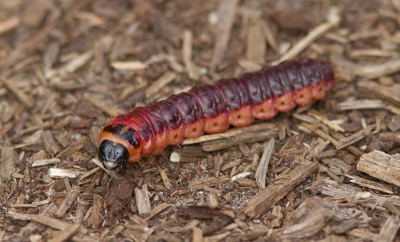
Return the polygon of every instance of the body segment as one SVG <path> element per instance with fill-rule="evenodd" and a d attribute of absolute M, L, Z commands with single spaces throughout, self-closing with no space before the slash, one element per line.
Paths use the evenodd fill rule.
<path fill-rule="evenodd" d="M 284 62 L 276 66 L 266 67 L 255 73 L 246 73 L 238 78 L 222 79 L 213 86 L 207 85 L 194 87 L 188 92 L 170 96 L 165 100 L 153 103 L 146 107 L 134 108 L 127 113 L 114 117 L 102 130 L 98 140 L 99 144 L 99 158 L 107 169 L 112 169 L 126 161 L 134 162 L 149 154 L 158 155 L 169 145 L 175 145 L 181 143 L 184 138 L 195 138 L 207 133 L 219 133 L 228 129 L 230 125 L 237 127 L 246 126 L 252 123 L 255 118 L 264 120 L 272 118 L 279 112 L 286 112 L 291 110 L 297 105 L 308 105 L 314 100 L 323 99 L 334 84 L 334 76 L 331 66 L 326 63 L 306 58 L 300 60 Z"/>

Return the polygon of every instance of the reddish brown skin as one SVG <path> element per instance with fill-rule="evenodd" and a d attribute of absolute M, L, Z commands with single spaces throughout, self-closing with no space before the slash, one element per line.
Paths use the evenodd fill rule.
<path fill-rule="evenodd" d="M 189 92 L 173 95 L 163 101 L 153 103 L 145 107 L 134 108 L 127 113 L 112 118 L 107 125 L 103 128 L 98 140 L 99 145 L 104 141 L 110 141 L 114 144 L 118 144 L 126 149 L 129 154 L 127 161 L 134 162 L 150 154 L 156 155 L 161 153 L 166 146 L 180 144 L 184 138 L 191 138 L 198 137 L 206 133 L 217 133 L 225 131 L 231 125 L 238 127 L 249 125 L 257 118 L 263 120 L 273 118 L 279 111 L 284 112 L 290 111 L 297 105 L 309 105 L 312 101 L 325 98 L 327 92 L 332 88 L 334 81 L 334 74 L 331 66 L 327 63 L 305 58 L 298 60 L 286 61 L 276 66 L 266 67 L 255 73 L 246 73 L 238 78 L 222 79 L 214 86 L 207 85 L 193 87 Z M 100 146 L 99 157 L 107 168 L 114 169 L 104 159 L 104 146 Z"/>

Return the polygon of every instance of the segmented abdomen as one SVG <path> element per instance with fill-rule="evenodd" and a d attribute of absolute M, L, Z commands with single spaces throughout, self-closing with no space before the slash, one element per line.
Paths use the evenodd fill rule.
<path fill-rule="evenodd" d="M 331 66 L 326 63 L 305 58 L 298 60 L 284 62 L 276 66 L 266 67 L 255 73 L 246 73 L 238 78 L 222 79 L 213 86 L 209 85 L 193 87 L 189 92 L 171 96 L 163 101 L 153 103 L 146 107 L 135 108 L 127 113 L 113 118 L 103 129 L 99 139 L 99 144 L 104 140 L 109 140 L 124 145 L 128 150 L 135 149 L 131 154 L 129 161 L 136 161 L 149 154 L 160 154 L 166 146 L 180 144 L 184 138 L 192 138 L 201 136 L 204 132 L 209 133 L 217 133 L 225 131 L 231 125 L 238 127 L 251 124 L 255 118 L 262 119 L 269 119 L 275 116 L 279 111 L 284 112 L 291 110 L 297 105 L 308 105 L 314 100 L 322 99 L 333 86 L 334 76 Z M 134 136 L 131 140 L 123 135 L 113 134 L 108 127 L 114 127 L 118 125 L 126 126 L 128 130 L 133 130 Z M 131 145 L 133 140 L 138 142 L 136 146 Z"/>

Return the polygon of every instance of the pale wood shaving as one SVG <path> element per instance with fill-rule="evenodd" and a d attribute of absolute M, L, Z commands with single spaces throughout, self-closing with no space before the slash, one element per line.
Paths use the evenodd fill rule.
<path fill-rule="evenodd" d="M 273 66 L 283 61 L 294 58 L 295 57 L 308 46 L 312 43 L 318 38 L 324 34 L 332 28 L 336 27 L 340 22 L 341 18 L 338 13 L 336 9 L 332 8 L 330 13 L 328 17 L 328 21 L 318 26 L 308 33 L 304 38 L 299 41 L 288 51 L 284 54 L 277 60 L 273 62 Z"/>
<path fill-rule="evenodd" d="M 215 39 L 215 43 L 214 48 L 213 55 L 210 66 L 210 72 L 213 73 L 216 69 L 218 64 L 220 64 L 224 56 L 228 46 L 228 42 L 233 24 L 233 22 L 236 12 L 237 7 L 239 0 L 222 0 L 219 5 L 218 12 L 218 21 Z"/>
<path fill-rule="evenodd" d="M 275 142 L 276 141 L 272 138 L 267 144 L 265 148 L 259 161 L 255 176 L 257 183 L 258 184 L 260 189 L 265 189 L 266 174 L 267 174 L 269 162 L 271 158 L 274 148 Z"/>
<path fill-rule="evenodd" d="M 17 17 L 12 17 L 8 19 L 1 22 L 0 23 L 0 35 L 14 29 L 19 25 L 20 21 L 21 20 Z"/>

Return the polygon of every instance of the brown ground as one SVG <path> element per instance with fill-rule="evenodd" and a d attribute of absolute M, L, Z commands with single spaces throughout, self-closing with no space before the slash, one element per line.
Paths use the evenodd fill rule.
<path fill-rule="evenodd" d="M 400 141 L 400 91 L 399 84 L 400 2 L 396 0 L 323 1 L 195 0 L 191 1 L 103 0 L 34 1 L 4 0 L 0 2 L 0 139 L 1 160 L 0 181 L 0 240 L 13 241 L 115 241 L 228 241 L 303 240 L 344 241 L 348 240 L 377 241 L 398 241 L 399 215 L 400 156 L 396 155 Z M 337 75 L 335 88 L 325 100 L 253 126 L 248 129 L 226 134 L 231 138 L 169 148 L 160 156 L 143 159 L 140 163 L 127 165 L 120 173 L 108 174 L 96 165 L 98 132 L 111 116 L 189 88 L 194 84 L 213 83 L 221 77 L 231 77 L 278 61 L 304 56 L 331 62 Z M 168 162 L 173 149 L 182 163 Z M 336 6 L 339 15 L 331 14 Z"/>

